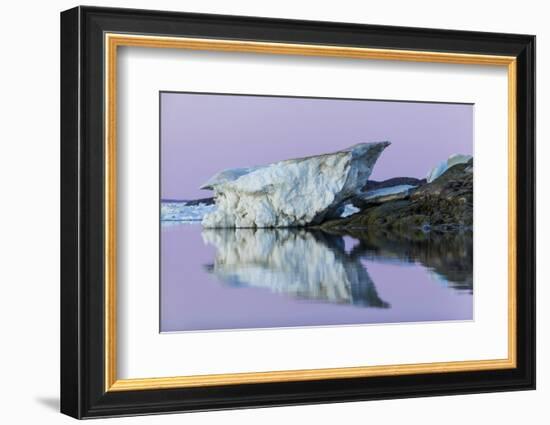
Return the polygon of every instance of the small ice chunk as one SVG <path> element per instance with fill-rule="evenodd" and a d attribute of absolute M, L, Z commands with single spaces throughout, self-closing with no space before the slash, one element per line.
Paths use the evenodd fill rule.
<path fill-rule="evenodd" d="M 410 190 L 417 186 L 411 185 L 404 185 L 399 185 L 377 189 L 368 191 L 364 197 L 364 199 L 369 201 L 380 200 L 387 197 L 393 197 L 397 198 L 400 195 L 406 196 Z"/>
<path fill-rule="evenodd" d="M 342 218 L 344 218 L 352 215 L 360 211 L 360 209 L 356 207 L 352 204 L 351 203 L 345 205 L 343 211 L 340 216 Z"/>

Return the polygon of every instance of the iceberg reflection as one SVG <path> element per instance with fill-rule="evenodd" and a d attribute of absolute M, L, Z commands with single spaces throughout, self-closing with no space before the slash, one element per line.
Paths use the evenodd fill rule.
<path fill-rule="evenodd" d="M 420 230 L 405 232 L 394 232 L 382 229 L 369 228 L 343 231 L 331 230 L 331 234 L 352 237 L 358 241 L 349 255 L 355 258 L 359 257 L 374 262 L 391 262 L 399 264 L 412 263 L 420 264 L 430 271 L 438 281 L 448 287 L 461 293 L 473 294 L 473 236 L 472 231 L 459 231 L 443 232 L 433 231 L 425 232 Z"/>
<path fill-rule="evenodd" d="M 387 308 L 391 306 L 379 297 L 376 288 L 359 256 L 346 253 L 343 236 L 317 230 L 295 229 L 203 229 L 202 236 L 204 242 L 215 247 L 217 252 L 213 263 L 204 267 L 211 273 L 224 282 L 236 286 L 247 286 L 267 289 L 274 293 L 291 296 L 297 298 L 331 303 L 346 304 L 368 307 Z"/>

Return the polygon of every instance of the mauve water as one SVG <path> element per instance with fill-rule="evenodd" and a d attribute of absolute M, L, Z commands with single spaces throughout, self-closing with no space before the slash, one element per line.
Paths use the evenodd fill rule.
<path fill-rule="evenodd" d="M 258 239 L 258 233 L 245 233 L 236 238 L 227 230 L 205 236 L 199 223 L 162 225 L 161 270 L 161 332 L 257 328 L 289 327 L 460 320 L 471 320 L 473 316 L 473 300 L 471 278 L 471 257 L 463 254 L 471 247 L 471 239 L 434 240 L 432 235 L 424 247 L 415 248 L 418 244 L 403 249 L 376 239 L 380 246 L 374 249 L 369 245 L 363 250 L 364 242 L 351 236 L 311 235 L 306 231 L 284 234 L 274 241 L 270 230 L 264 230 Z M 290 269 L 274 260 L 270 263 L 255 264 L 259 257 L 245 250 L 248 243 L 273 243 L 268 248 L 274 253 L 282 243 L 287 245 L 290 237 L 292 242 L 284 251 L 297 257 Z M 328 260 L 330 270 L 318 270 L 322 278 L 335 271 L 340 282 L 322 282 L 323 292 L 335 287 L 334 295 L 311 290 L 311 285 L 316 283 L 315 267 L 324 269 Z M 298 286 L 303 291 L 297 296 L 276 285 L 281 274 L 286 279 L 290 271 L 308 282 L 288 282 L 289 288 Z M 346 279 L 356 286 L 364 285 L 363 289 L 342 293 L 341 281 Z M 277 292 L 265 286 L 265 282 L 245 281 L 255 276 L 270 279 Z M 448 262 L 438 254 L 442 243 L 452 247 L 446 257 L 452 257 Z M 322 256 L 323 263 L 316 263 L 312 255 Z M 310 252 L 299 252 L 306 242 Z M 215 246 L 217 238 L 223 242 Z"/>

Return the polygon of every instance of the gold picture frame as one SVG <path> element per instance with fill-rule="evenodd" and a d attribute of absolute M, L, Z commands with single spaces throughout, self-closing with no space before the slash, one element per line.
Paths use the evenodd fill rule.
<path fill-rule="evenodd" d="M 105 70 L 107 83 L 105 87 L 106 111 L 105 149 L 107 167 L 105 193 L 105 231 L 105 262 L 106 266 L 105 281 L 105 348 L 105 391 L 142 390 L 291 381 L 383 376 L 448 372 L 489 370 L 514 368 L 516 364 L 516 265 L 515 261 L 516 255 L 516 134 L 515 130 L 516 108 L 516 57 L 504 56 L 400 50 L 324 46 L 190 38 L 166 37 L 107 33 L 105 37 Z M 141 47 L 294 55 L 336 57 L 369 60 L 386 60 L 496 66 L 506 67 L 508 75 L 508 199 L 509 203 L 508 218 L 509 241 L 508 288 L 508 358 L 502 359 L 355 367 L 277 371 L 190 376 L 156 377 L 136 379 L 117 379 L 116 368 L 116 211 L 116 136 L 117 52 L 119 47 Z"/>

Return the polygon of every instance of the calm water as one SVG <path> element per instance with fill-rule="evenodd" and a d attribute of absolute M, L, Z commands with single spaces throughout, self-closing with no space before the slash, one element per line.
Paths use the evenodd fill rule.
<path fill-rule="evenodd" d="M 308 230 L 240 229 L 203 229 L 199 224 L 163 223 L 161 230 L 161 332 L 230 329 L 381 323 L 457 320 L 471 320 L 473 315 L 472 266 L 472 234 L 423 234 L 398 235 L 379 232 L 358 232 L 339 234 Z"/>

